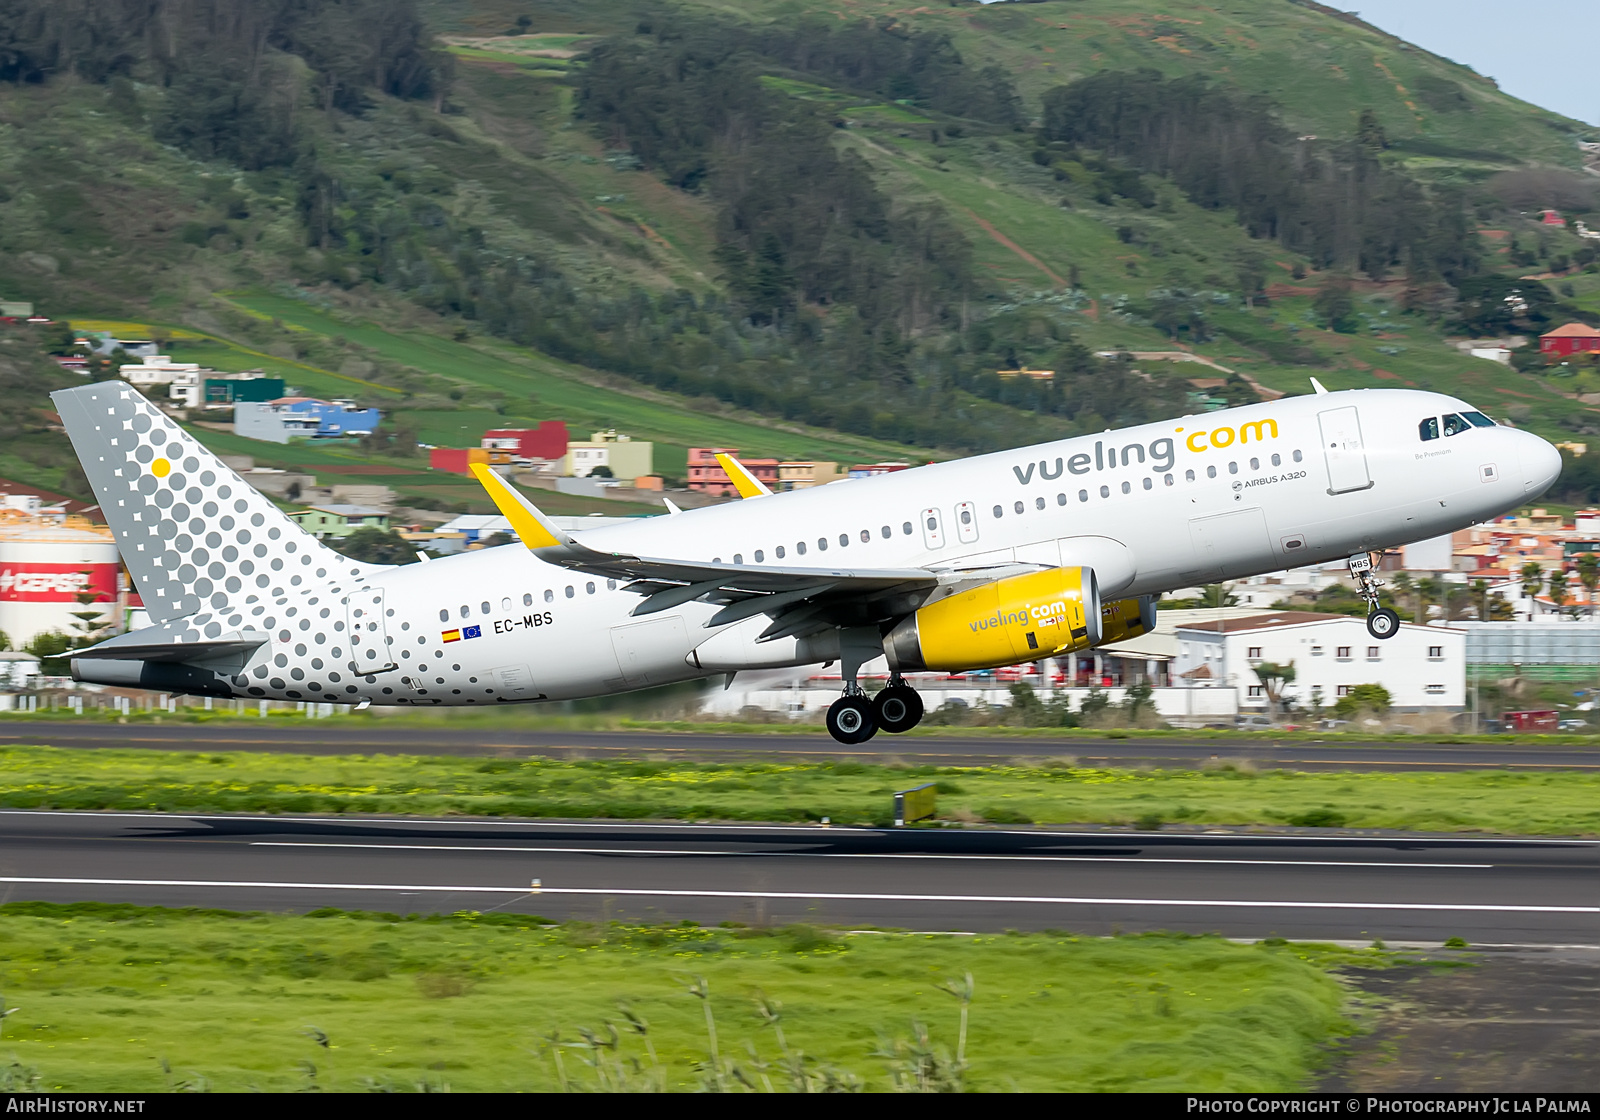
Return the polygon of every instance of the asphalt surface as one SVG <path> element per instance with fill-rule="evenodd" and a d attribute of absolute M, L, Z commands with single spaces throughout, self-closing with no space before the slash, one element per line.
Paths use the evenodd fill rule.
<path fill-rule="evenodd" d="M 1438 941 L 1457 935 L 1475 944 L 1600 945 L 1600 842 L 1477 838 L 1203 835 L 965 830 L 897 830 L 400 819 L 347 819 L 0 811 L 0 898 L 304 911 L 324 906 L 405 913 L 500 909 L 562 919 L 832 924 L 948 931 L 1060 929 L 1088 934 L 1174 928 L 1230 936 Z"/>
<path fill-rule="evenodd" d="M 1105 738 L 976 736 L 879 736 L 860 746 L 842 746 L 822 733 L 714 734 L 701 732 L 488 730 L 445 724 L 421 726 L 394 721 L 358 726 L 312 721 L 263 720 L 261 726 L 170 723 L 159 725 L 27 721 L 0 725 L 0 742 L 88 749 L 142 747 L 162 750 L 291 752 L 317 754 L 414 754 L 504 757 L 652 757 L 731 761 L 748 758 L 843 759 L 948 765 L 982 765 L 1015 760 L 1072 757 L 1083 765 L 1142 765 L 1184 767 L 1246 762 L 1258 767 L 1309 770 L 1440 770 L 1486 768 L 1600 770 L 1600 746 L 1522 746 L 1512 743 L 1445 744 L 1275 741 L 1268 735 L 1244 735 L 1232 740 L 1167 738 L 1114 740 Z"/>

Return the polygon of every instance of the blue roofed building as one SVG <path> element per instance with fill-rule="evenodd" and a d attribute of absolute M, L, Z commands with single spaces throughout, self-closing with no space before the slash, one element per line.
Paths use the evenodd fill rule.
<path fill-rule="evenodd" d="M 234 432 L 240 436 L 286 444 L 290 438 L 330 439 L 366 435 L 376 430 L 380 417 L 379 409 L 362 409 L 353 402 L 345 400 L 326 401 L 305 397 L 285 397 L 266 402 L 236 402 L 234 406 Z"/>

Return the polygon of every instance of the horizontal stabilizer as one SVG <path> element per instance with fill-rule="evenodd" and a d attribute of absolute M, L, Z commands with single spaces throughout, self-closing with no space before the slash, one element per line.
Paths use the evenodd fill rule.
<path fill-rule="evenodd" d="M 242 632 L 213 640 L 178 642 L 159 642 L 144 640 L 140 631 L 135 631 L 87 649 L 72 651 L 70 655 L 73 660 L 100 659 L 159 662 L 198 662 L 250 653 L 270 640 L 270 635 L 260 632 Z"/>

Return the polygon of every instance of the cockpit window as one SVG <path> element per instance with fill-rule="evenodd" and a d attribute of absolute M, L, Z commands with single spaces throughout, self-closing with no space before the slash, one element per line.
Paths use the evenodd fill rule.
<path fill-rule="evenodd" d="M 1422 441 L 1438 439 L 1440 435 L 1439 420 L 1435 417 L 1430 417 L 1419 423 L 1419 434 Z"/>
<path fill-rule="evenodd" d="M 1494 421 L 1481 412 L 1475 411 L 1468 411 L 1463 414 L 1468 421 L 1474 426 L 1479 427 L 1491 427 L 1496 426 Z"/>
<path fill-rule="evenodd" d="M 1444 432 L 1445 436 L 1453 436 L 1469 430 L 1471 425 L 1460 415 L 1448 414 L 1443 418 Z"/>

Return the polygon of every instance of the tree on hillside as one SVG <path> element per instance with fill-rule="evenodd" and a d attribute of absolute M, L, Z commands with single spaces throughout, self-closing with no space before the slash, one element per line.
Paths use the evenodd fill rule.
<path fill-rule="evenodd" d="M 1332 274 L 1323 280 L 1313 301 L 1313 307 L 1325 327 L 1339 333 L 1353 333 L 1359 328 L 1360 322 L 1355 313 L 1353 286 L 1349 277 L 1339 274 Z"/>
<path fill-rule="evenodd" d="M 1454 279 L 1475 273 L 1481 252 L 1460 191 L 1439 187 L 1428 188 L 1378 157 L 1386 142 L 1375 116 L 1368 114 L 1347 142 L 1300 139 L 1280 121 L 1272 104 L 1201 76 L 1167 79 L 1155 70 L 1104 71 L 1045 93 L 1040 140 L 1096 150 L 1130 164 L 1136 170 L 1168 177 L 1202 208 L 1233 211 L 1238 222 L 1255 237 L 1270 238 L 1311 258 L 1315 267 L 1359 271 L 1377 280 L 1400 268 L 1414 280 Z"/>
<path fill-rule="evenodd" d="M 1491 275 L 1466 279 L 1459 283 L 1456 315 L 1463 329 L 1477 336 L 1488 337 L 1514 333 L 1537 334 L 1549 328 L 1557 301 L 1553 293 L 1540 281 Z"/>

